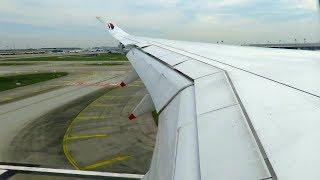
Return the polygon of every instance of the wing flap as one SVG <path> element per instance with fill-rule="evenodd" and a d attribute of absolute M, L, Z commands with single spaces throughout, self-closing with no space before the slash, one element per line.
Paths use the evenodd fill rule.
<path fill-rule="evenodd" d="M 201 174 L 201 179 L 261 179 L 270 178 L 271 176 L 264 160 L 264 158 L 254 137 L 252 132 L 247 123 L 246 118 L 243 114 L 242 110 L 230 84 L 224 72 L 220 72 L 201 78 L 195 80 L 195 96 L 196 101 L 199 147 Z M 219 162 L 213 166 L 214 162 Z M 228 173 L 229 169 L 233 172 Z"/>
<path fill-rule="evenodd" d="M 162 64 L 158 61 L 150 56 L 147 55 L 137 49 L 132 49 L 127 55 L 129 60 L 135 69 L 139 76 L 143 81 L 146 87 L 150 93 L 154 102 L 156 109 L 158 112 L 163 109 L 172 98 L 180 91 L 188 86 L 192 85 L 192 82 L 183 76 L 179 74 L 172 69 Z"/>
<path fill-rule="evenodd" d="M 181 63 L 175 66 L 174 68 L 193 79 L 196 79 L 213 74 L 220 72 L 222 72 L 222 70 L 207 64 L 194 60 L 190 60 Z"/>
<path fill-rule="evenodd" d="M 194 87 L 192 86 L 183 90 L 176 96 L 160 114 L 158 128 L 156 144 L 150 169 L 148 173 L 146 174 L 145 179 L 155 180 L 170 179 L 182 179 L 186 180 L 191 179 L 200 179 L 200 174 L 197 138 L 196 115 L 194 97 Z"/>
<path fill-rule="evenodd" d="M 263 161 L 263 157 L 261 156 L 257 146 L 250 133 L 243 117 L 241 110 L 238 105 L 235 105 L 198 116 L 197 120 L 198 124 L 199 147 L 201 174 L 201 179 L 257 179 L 264 179 L 272 177 Z"/>
<path fill-rule="evenodd" d="M 235 105 L 238 103 L 235 97 L 229 84 L 226 80 L 226 78 L 224 72 L 219 73 L 215 74 L 198 79 L 195 81 L 196 95 L 197 114 L 199 115 L 213 111 L 219 110 L 219 109 Z"/>
<path fill-rule="evenodd" d="M 160 57 L 167 55 L 173 52 L 170 51 L 162 48 L 159 48 L 155 46 L 148 46 L 150 47 L 143 48 L 143 51 L 154 56 L 155 57 L 160 59 Z"/>
<path fill-rule="evenodd" d="M 148 47 L 143 49 L 143 51 L 149 54 L 150 54 L 155 57 L 162 61 L 171 66 L 174 66 L 178 64 L 186 61 L 191 60 L 190 58 L 181 54 L 176 53 L 167 49 L 162 48 L 157 46 L 150 46 Z"/>

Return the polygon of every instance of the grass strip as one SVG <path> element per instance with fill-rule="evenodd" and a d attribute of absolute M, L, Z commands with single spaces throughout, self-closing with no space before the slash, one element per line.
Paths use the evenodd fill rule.
<path fill-rule="evenodd" d="M 153 112 L 152 110 L 152 115 L 155 122 L 158 127 L 159 116 L 159 112 L 158 114 L 156 110 L 154 110 Z"/>
<path fill-rule="evenodd" d="M 54 73 L 45 73 L 25 74 L 9 76 L 6 76 L 0 77 L 0 91 L 3 91 L 15 88 L 24 86 L 41 82 L 46 81 L 64 76 L 65 76 L 69 73 L 63 72 L 56 72 Z"/>
<path fill-rule="evenodd" d="M 0 63 L 0 66 L 20 66 L 29 65 L 33 65 L 36 63 L 19 63 L 21 62 L 17 63 L 11 63 L 7 62 L 9 63 Z"/>
<path fill-rule="evenodd" d="M 115 62 L 116 63 L 110 62 L 112 63 L 108 62 L 104 62 L 106 63 L 93 63 L 87 64 L 85 65 L 94 66 L 112 66 L 123 65 L 123 63 L 119 63 Z"/>

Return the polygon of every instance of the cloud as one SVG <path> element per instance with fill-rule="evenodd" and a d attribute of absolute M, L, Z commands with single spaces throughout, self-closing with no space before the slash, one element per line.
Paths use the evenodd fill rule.
<path fill-rule="evenodd" d="M 269 41 L 276 41 L 280 38 L 289 41 L 294 36 L 304 36 L 315 41 L 319 40 L 319 34 L 315 32 L 318 27 L 318 17 L 316 1 L 310 0 L 284 0 L 272 1 L 250 0 L 200 0 L 196 1 L 188 0 L 162 0 L 154 1 L 146 0 L 134 1 L 120 0 L 116 1 L 94 0 L 45 0 L 0 0 L 0 23 L 7 28 L 0 28 L 0 34 L 3 42 L 19 41 L 24 43 L 24 39 L 33 40 L 29 44 L 52 46 L 72 46 L 77 45 L 81 46 L 102 45 L 114 45 L 114 41 L 104 31 L 102 26 L 95 20 L 95 16 L 109 17 L 114 22 L 129 32 L 136 35 L 185 40 L 214 42 L 220 40 L 232 43 L 242 41 L 262 42 Z M 21 42 L 21 46 L 26 46 Z"/>
<path fill-rule="evenodd" d="M 299 9 L 302 9 L 316 11 L 318 10 L 318 5 L 317 0 L 290 0 L 286 0 L 286 3 L 290 3 L 288 2 L 290 1 L 294 6 L 295 7 Z"/>

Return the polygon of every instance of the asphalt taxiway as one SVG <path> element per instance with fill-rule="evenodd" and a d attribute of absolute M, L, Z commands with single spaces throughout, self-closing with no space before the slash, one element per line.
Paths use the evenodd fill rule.
<path fill-rule="evenodd" d="M 38 62 L 33 65 L 8 67 L 0 66 L 0 75 L 58 71 L 69 72 L 68 76 L 11 90 L 0 92 L 0 162 L 11 163 L 32 164 L 42 167 L 60 168 L 142 174 L 146 173 L 151 159 L 155 139 L 156 129 L 151 114 L 147 114 L 133 122 L 127 121 L 127 115 L 146 93 L 145 87 L 138 81 L 125 88 L 120 88 L 114 86 L 130 68 L 129 64 L 125 62 L 121 65 L 111 66 L 90 66 L 85 62 Z M 24 179 L 27 175 L 19 175 L 13 176 L 13 179 Z"/>

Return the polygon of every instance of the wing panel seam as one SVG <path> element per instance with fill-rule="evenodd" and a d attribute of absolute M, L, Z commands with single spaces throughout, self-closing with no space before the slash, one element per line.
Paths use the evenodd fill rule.
<path fill-rule="evenodd" d="M 159 112 L 159 114 L 169 105 L 178 94 L 184 90 L 189 87 L 194 86 L 194 83 L 193 83 L 191 84 L 190 84 L 186 86 L 183 87 L 176 92 L 177 93 L 173 95 L 168 101 L 161 109 Z"/>
<path fill-rule="evenodd" d="M 181 72 L 173 68 L 172 66 L 158 58 L 151 54 L 144 51 L 142 51 L 144 50 L 140 48 L 138 49 L 147 55 L 151 56 L 153 58 L 167 67 L 181 75 L 191 81 L 194 82 L 194 80 L 190 77 L 185 74 L 184 74 Z"/>
<path fill-rule="evenodd" d="M 229 105 L 219 108 L 215 109 L 205 112 L 204 112 L 200 114 L 197 115 L 200 116 L 210 113 L 224 109 L 232 107 L 237 105 L 240 103 L 236 103 L 234 104 Z"/>
<path fill-rule="evenodd" d="M 230 77 L 226 71 L 224 71 L 224 73 L 234 93 L 239 104 L 240 108 L 244 115 L 247 123 L 258 147 L 260 152 L 261 153 L 267 167 L 273 179 L 276 180 L 278 179 L 273 167 L 268 157 L 261 141 L 259 137 L 247 112 L 241 100 L 239 95 L 236 90 L 234 85 Z"/>

